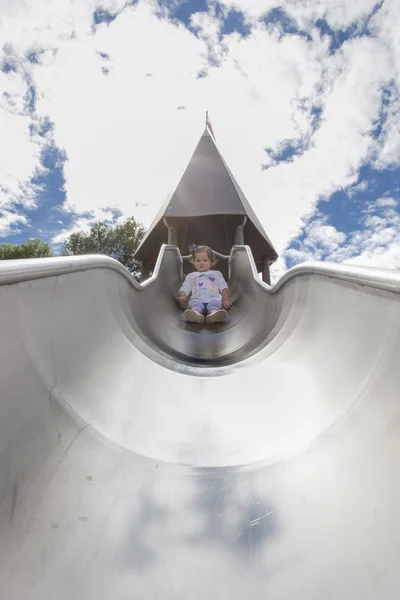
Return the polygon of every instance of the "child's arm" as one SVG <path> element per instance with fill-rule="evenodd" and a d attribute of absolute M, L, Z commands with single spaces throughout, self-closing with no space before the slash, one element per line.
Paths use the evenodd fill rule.
<path fill-rule="evenodd" d="M 221 292 L 222 298 L 222 305 L 224 309 L 229 309 L 232 305 L 230 299 L 230 292 L 227 284 L 224 278 L 220 272 L 218 272 L 218 282 L 219 288 Z"/>
<path fill-rule="evenodd" d="M 184 304 L 187 304 L 188 300 L 188 297 L 191 291 L 191 280 L 190 273 L 185 279 L 179 291 L 178 297 L 177 299 Z"/>
<path fill-rule="evenodd" d="M 232 305 L 230 299 L 230 293 L 228 288 L 226 286 L 226 288 L 222 290 L 222 305 L 224 309 L 229 309 Z"/>

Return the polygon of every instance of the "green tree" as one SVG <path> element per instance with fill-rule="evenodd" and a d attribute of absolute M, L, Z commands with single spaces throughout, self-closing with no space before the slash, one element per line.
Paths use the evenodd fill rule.
<path fill-rule="evenodd" d="M 4 244 L 0 244 L 0 260 L 24 259 L 31 258 L 44 258 L 52 256 L 51 250 L 49 244 L 38 238 L 29 238 L 26 242 L 19 244 L 14 244 L 8 243 Z"/>
<path fill-rule="evenodd" d="M 93 225 L 89 232 L 78 232 L 71 234 L 64 244 L 63 255 L 100 254 L 104 254 L 116 259 L 120 262 L 131 272 L 137 272 L 139 268 L 139 264 L 134 258 L 134 254 L 145 232 L 145 229 L 142 224 L 137 222 L 134 217 L 129 217 L 122 222 L 113 226 L 103 222 L 99 222 Z"/>
<path fill-rule="evenodd" d="M 134 255 L 146 231 L 142 224 L 138 224 L 133 217 L 129 217 L 124 222 L 117 224 L 113 230 L 113 234 L 111 237 L 111 253 L 110 255 L 127 267 L 131 271 L 138 269 L 138 262 L 134 259 Z"/>
<path fill-rule="evenodd" d="M 101 254 L 105 254 L 109 255 L 112 244 L 112 230 L 109 225 L 103 222 L 98 222 L 92 226 L 89 232 L 76 232 L 71 234 L 64 244 L 63 255 Z"/>

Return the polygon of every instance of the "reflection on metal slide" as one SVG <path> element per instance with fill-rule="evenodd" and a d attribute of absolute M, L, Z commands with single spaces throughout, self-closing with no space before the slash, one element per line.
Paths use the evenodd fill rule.
<path fill-rule="evenodd" d="M 152 278 L 140 286 L 117 261 L 99 256 L 3 262 L 0 266 L 0 585 L 3 600 L 343 600 L 398 600 L 400 589 L 398 562 L 400 547 L 400 274 L 394 271 L 312 263 L 291 269 L 273 289 L 259 280 L 249 248 L 234 246 L 230 260 L 233 306 L 225 323 L 214 327 L 185 324 L 175 296 L 181 281 L 182 260 L 176 247 L 163 246 Z"/>

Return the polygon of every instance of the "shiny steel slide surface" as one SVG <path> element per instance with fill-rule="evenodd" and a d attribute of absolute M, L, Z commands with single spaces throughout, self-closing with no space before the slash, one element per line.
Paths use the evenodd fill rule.
<path fill-rule="evenodd" d="M 216 327 L 187 325 L 174 298 L 181 282 L 181 259 L 175 248 L 163 247 L 153 277 L 140 287 L 119 263 L 101 256 L 5 262 L 0 265 L 0 594 L 7 600 L 141 600 L 338 599 L 399 599 L 398 557 L 400 550 L 400 410 L 400 278 L 399 272 L 313 263 L 291 269 L 273 289 L 260 282 L 247 247 L 234 247 L 230 262 L 233 306 L 226 323 Z"/>

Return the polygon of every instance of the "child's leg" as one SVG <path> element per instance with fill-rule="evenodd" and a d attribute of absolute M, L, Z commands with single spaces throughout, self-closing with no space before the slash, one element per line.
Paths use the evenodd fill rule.
<path fill-rule="evenodd" d="M 189 307 L 190 309 L 201 313 L 202 314 L 204 310 L 204 305 L 201 301 L 197 299 L 194 299 L 189 301 Z"/>
<path fill-rule="evenodd" d="M 214 310 L 220 310 L 222 307 L 222 301 L 217 298 L 218 299 L 213 299 L 208 303 L 207 310 L 208 313 Z"/>
<path fill-rule="evenodd" d="M 207 312 L 206 323 L 215 323 L 224 321 L 228 313 L 222 308 L 222 304 L 221 300 L 213 299 L 208 304 L 207 308 Z"/>
<path fill-rule="evenodd" d="M 203 303 L 198 300 L 194 299 L 189 301 L 189 309 L 186 310 L 184 314 L 185 317 L 188 322 L 203 323 L 205 319 L 203 313 L 204 307 Z"/>

